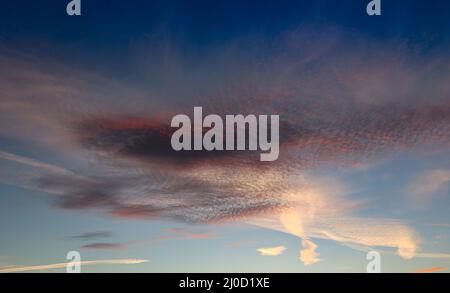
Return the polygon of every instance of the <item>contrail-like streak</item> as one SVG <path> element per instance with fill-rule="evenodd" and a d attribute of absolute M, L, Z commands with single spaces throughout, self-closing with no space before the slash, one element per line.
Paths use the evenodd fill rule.
<path fill-rule="evenodd" d="M 65 268 L 68 264 L 73 265 L 78 263 L 76 262 L 72 262 L 68 263 L 60 263 L 43 265 L 29 266 L 23 266 L 0 269 L 0 273 L 10 273 L 30 271 L 41 271 L 45 270 Z M 121 264 L 125 265 L 145 263 L 149 260 L 139 259 L 113 259 L 109 260 L 103 260 L 81 261 L 77 264 L 84 265 L 94 265 L 115 264 Z"/>

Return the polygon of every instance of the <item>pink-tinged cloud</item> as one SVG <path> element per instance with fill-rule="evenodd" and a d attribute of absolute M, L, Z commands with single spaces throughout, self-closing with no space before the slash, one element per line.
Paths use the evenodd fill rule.
<path fill-rule="evenodd" d="M 278 246 L 274 247 L 268 247 L 258 248 L 257 251 L 258 252 L 263 256 L 278 256 L 282 254 L 287 249 L 283 246 Z"/>
<path fill-rule="evenodd" d="M 422 144 L 447 149 L 450 144 L 450 71 L 448 55 L 424 55 L 401 44 L 378 44 L 359 36 L 347 36 L 335 30 L 323 30 L 321 34 L 299 30 L 279 36 L 277 48 L 251 45 L 252 41 L 216 48 L 211 56 L 201 56 L 201 60 L 185 58 L 188 51 L 170 52 L 161 57 L 150 49 L 145 64 L 170 64 L 174 66 L 151 66 L 142 72 L 162 78 L 155 84 L 142 77 L 143 83 L 128 83 L 123 80 L 116 80 L 79 68 L 68 67 L 43 58 L 25 58 L 0 54 L 0 135 L 37 146 L 49 153 L 68 158 L 67 166 L 83 166 L 73 175 L 43 162 L 3 153 L 4 159 L 32 168 L 36 172 L 22 172 L 0 165 L 0 172 L 10 174 L 11 182 L 28 179 L 27 185 L 47 192 L 53 204 L 64 209 L 90 211 L 124 219 L 172 219 L 189 223 L 213 223 L 229 221 L 243 221 L 296 235 L 305 241 L 305 259 L 312 263 L 317 257 L 316 248 L 310 241 L 315 238 L 330 239 L 346 245 L 369 247 L 377 246 L 394 248 L 404 258 L 414 257 L 420 249 L 420 239 L 411 227 L 395 219 L 367 218 L 354 214 L 365 202 L 348 197 L 350 193 L 338 183 L 321 182 L 321 178 L 307 177 L 309 171 L 330 166 L 353 166 L 359 161 L 382 160 L 395 151 L 413 150 Z M 168 132 L 171 114 L 191 113 L 193 105 L 203 105 L 205 113 L 226 114 L 247 113 L 280 114 L 280 159 L 272 164 L 262 164 L 250 153 L 204 152 L 175 153 L 171 147 Z M 251 54 L 239 55 L 241 44 Z M 348 40 L 339 36 L 351 37 L 351 47 Z M 162 57 L 171 62 L 159 62 Z"/>
<path fill-rule="evenodd" d="M 300 252 L 300 254 L 299 259 L 307 266 L 312 265 L 320 261 L 320 257 L 319 259 L 320 254 L 315 251 L 318 247 L 318 246 L 310 240 L 305 239 L 303 240 L 302 241 L 302 245 L 303 249 Z"/>
<path fill-rule="evenodd" d="M 432 273 L 446 271 L 449 269 L 445 267 L 431 267 L 429 268 L 419 269 L 414 271 L 414 273 Z"/>
<path fill-rule="evenodd" d="M 305 184 L 299 184 L 304 187 L 294 188 L 281 197 L 290 200 L 289 208 L 267 215 L 253 217 L 248 219 L 247 223 L 274 230 L 285 232 L 296 236 L 303 240 L 304 260 L 311 264 L 318 261 L 317 245 L 311 241 L 315 238 L 328 239 L 353 248 L 391 247 L 396 249 L 397 254 L 406 259 L 413 258 L 419 252 L 422 240 L 413 229 L 401 221 L 392 219 L 358 217 L 352 214 L 358 206 L 354 201 L 352 205 L 346 197 L 350 190 L 341 182 L 331 179 L 317 177 L 311 178 L 304 175 L 301 179 L 297 177 L 298 181 L 304 180 Z"/>

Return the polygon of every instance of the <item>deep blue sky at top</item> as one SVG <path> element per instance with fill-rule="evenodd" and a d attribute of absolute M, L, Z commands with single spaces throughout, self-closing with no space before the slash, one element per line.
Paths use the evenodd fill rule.
<path fill-rule="evenodd" d="M 449 36 L 450 2 L 443 0 L 382 0 L 383 17 L 368 17 L 365 13 L 365 8 L 369 0 L 332 0 L 262 1 L 250 0 L 203 1 L 191 0 L 187 1 L 105 0 L 82 0 L 82 17 L 68 17 L 65 12 L 65 7 L 70 0 L 10 1 L 2 0 L 0 8 L 0 36 L 3 42 L 17 38 L 21 40 L 28 38 L 35 40 L 40 38 L 56 43 L 74 43 L 82 47 L 113 48 L 143 36 L 162 26 L 172 34 L 193 46 L 201 46 L 209 43 L 222 42 L 252 33 L 261 33 L 269 37 L 283 30 L 296 28 L 305 24 L 313 24 L 336 26 L 348 30 L 354 30 L 368 34 L 375 38 L 397 38 L 419 41 L 423 38 L 432 36 L 435 42 L 447 40 Z"/>
<path fill-rule="evenodd" d="M 334 28 L 340 31 L 360 34 L 380 44 L 388 43 L 392 40 L 414 48 L 419 45 L 422 54 L 435 50 L 445 54 L 450 44 L 450 1 L 442 0 L 382 0 L 382 17 L 369 17 L 366 13 L 367 0 L 298 0 L 294 1 L 282 0 L 261 1 L 251 0 L 184 0 L 151 1 L 143 0 L 82 0 L 82 17 L 68 16 L 65 9 L 70 0 L 12 1 L 0 0 L 0 49 L 6 48 L 48 58 L 91 69 L 116 78 L 126 77 L 128 81 L 139 82 L 139 74 L 134 63 L 130 62 L 141 49 L 154 48 L 165 41 L 176 45 L 178 50 L 187 52 L 183 55 L 196 60 L 211 52 L 211 46 L 223 46 L 235 40 L 256 36 L 268 44 L 276 44 L 278 36 L 282 33 L 304 28 L 319 32 L 323 28 Z M 352 43 L 351 33 L 344 42 L 350 47 Z M 262 48 L 269 58 L 271 52 Z"/>

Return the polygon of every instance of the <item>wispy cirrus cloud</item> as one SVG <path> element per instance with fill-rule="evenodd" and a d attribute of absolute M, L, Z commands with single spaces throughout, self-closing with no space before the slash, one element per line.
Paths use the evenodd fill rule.
<path fill-rule="evenodd" d="M 421 55 L 402 44 L 378 45 L 360 36 L 350 36 L 340 31 L 323 29 L 321 34 L 298 30 L 277 37 L 277 49 L 264 41 L 253 47 L 244 39 L 228 47 L 211 48 L 212 54 L 194 62 L 182 52 L 162 50 L 165 54 L 148 54 L 145 64 L 171 64 L 167 67 L 150 66 L 144 71 L 160 81 L 155 84 L 142 77 L 142 84 L 131 84 L 82 69 L 74 69 L 51 60 L 45 63 L 40 59 L 16 56 L 1 56 L 0 79 L 0 125 L 15 125 L 0 128 L 1 135 L 42 145 L 75 161 L 79 170 L 70 172 L 30 158 L 4 153 L 2 158 L 46 172 L 35 172 L 27 185 L 48 192 L 54 205 L 64 209 L 93 211 L 121 219 L 173 219 L 184 222 L 206 224 L 231 221 L 241 221 L 293 234 L 302 239 L 304 264 L 317 261 L 319 249 L 312 239 L 319 238 L 330 239 L 342 244 L 368 247 L 383 246 L 394 248 L 404 258 L 414 257 L 420 249 L 421 240 L 413 229 L 400 220 L 361 216 L 354 213 L 364 208 L 364 202 L 349 197 L 351 191 L 337 179 L 330 182 L 310 172 L 328 166 L 353 164 L 361 160 L 379 160 L 395 150 L 411 149 L 424 144 L 447 148 L 450 142 L 449 63 L 448 55 Z M 177 113 L 190 113 L 193 105 L 203 105 L 205 112 L 219 114 L 242 113 L 272 113 L 281 115 L 281 157 L 275 164 L 260 164 L 248 153 L 193 152 L 180 154 L 173 151 L 170 145 L 170 118 Z M 170 62 L 151 62 L 161 58 Z M 246 47 L 245 53 L 239 53 L 241 46 Z M 188 237 L 183 232 L 176 237 Z"/>
<path fill-rule="evenodd" d="M 92 232 L 87 232 L 70 237 L 76 239 L 89 240 L 93 239 L 110 238 L 114 235 L 111 231 L 96 231 Z"/>
<path fill-rule="evenodd" d="M 172 228 L 161 231 L 162 233 L 145 240 L 121 242 L 98 242 L 88 243 L 81 246 L 81 249 L 96 250 L 117 250 L 126 249 L 136 245 L 146 245 L 164 241 L 204 240 L 209 239 L 213 239 L 217 237 L 216 233 L 208 231 L 185 229 L 187 228 Z M 77 239 L 90 240 L 112 237 L 112 233 L 108 231 L 99 231 L 97 232 L 90 232 L 77 235 Z"/>
<path fill-rule="evenodd" d="M 0 273 L 12 273 L 32 271 L 45 271 L 55 269 L 61 269 L 65 268 L 69 265 L 73 265 L 74 262 L 70 263 L 60 263 L 43 265 L 27 266 L 21 266 L 4 268 L 0 268 Z M 78 262 L 81 266 L 100 265 L 128 265 L 139 264 L 148 262 L 148 260 L 140 259 L 110 259 L 108 260 L 100 260 L 82 261 Z"/>
<path fill-rule="evenodd" d="M 426 268 L 415 270 L 414 273 L 432 273 L 446 271 L 449 269 L 445 267 L 429 267 L 431 268 Z"/>
<path fill-rule="evenodd" d="M 450 259 L 450 253 L 446 253 L 426 252 L 421 252 L 416 255 L 416 257 L 420 258 L 433 259 Z"/>
<path fill-rule="evenodd" d="M 444 192 L 446 187 L 448 187 L 450 183 L 450 170 L 444 169 L 437 169 L 435 170 L 430 170 L 422 173 L 418 175 L 414 182 L 410 184 L 406 193 L 407 198 L 409 199 L 412 204 L 418 205 L 422 205 L 428 202 L 433 199 L 438 192 Z"/>
<path fill-rule="evenodd" d="M 0 159 L 5 160 L 11 161 L 16 163 L 25 165 L 42 170 L 46 170 L 54 174 L 58 174 L 62 175 L 73 176 L 75 177 L 79 175 L 65 168 L 33 159 L 31 158 L 18 155 L 0 150 Z"/>
<path fill-rule="evenodd" d="M 82 249 L 97 250 L 107 250 L 124 249 L 128 247 L 128 243 L 107 242 L 103 242 L 97 241 L 99 242 L 88 243 L 81 246 Z M 85 241 L 103 240 L 104 239 L 112 238 L 114 234 L 110 231 L 96 231 L 92 232 L 88 232 L 76 235 L 71 237 L 71 239 L 77 239 Z"/>
<path fill-rule="evenodd" d="M 84 245 L 81 248 L 92 250 L 109 250 L 124 249 L 128 247 L 128 245 L 124 243 L 120 243 L 102 242 L 95 242 L 97 243 L 92 243 Z"/>

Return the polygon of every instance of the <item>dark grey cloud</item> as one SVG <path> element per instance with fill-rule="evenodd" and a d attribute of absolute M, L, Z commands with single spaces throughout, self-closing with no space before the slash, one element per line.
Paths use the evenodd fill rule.
<path fill-rule="evenodd" d="M 147 64 L 161 64 L 144 70 L 152 77 L 159 76 L 158 82 L 147 82 L 146 76 L 141 76 L 142 82 L 132 83 L 122 80 L 113 80 L 85 70 L 71 70 L 64 66 L 35 59 L 1 58 L 0 80 L 0 123 L 15 127 L 0 127 L 0 133 L 26 141 L 38 142 L 70 159 L 65 166 L 82 166 L 75 177 L 71 172 L 64 174 L 49 170 L 33 175 L 31 185 L 52 194 L 51 199 L 56 206 L 67 209 L 97 210 L 116 217 L 149 219 L 168 218 L 197 223 L 235 219 L 285 208 L 291 203 L 281 196 L 292 189 L 291 175 L 300 171 L 368 159 L 377 160 L 395 151 L 426 145 L 434 145 L 448 149 L 450 143 L 449 56 L 434 53 L 424 54 L 400 44 L 380 45 L 360 37 L 344 36 L 333 30 L 320 34 L 295 31 L 278 37 L 275 47 L 267 44 L 253 47 L 246 42 L 211 49 L 212 54 L 186 63 L 186 52 L 167 52 L 164 62 L 155 62 L 150 50 Z M 273 163 L 259 163 L 258 152 L 174 152 L 169 144 L 172 130 L 168 125 L 172 116 L 179 113 L 190 114 L 195 106 L 203 106 L 204 114 L 280 114 L 280 130 L 281 148 L 279 160 Z"/>
<path fill-rule="evenodd" d="M 99 243 L 95 243 L 87 244 L 82 246 L 83 249 L 98 250 L 102 250 L 119 249 L 123 249 L 127 247 L 127 245 L 122 243 L 109 243 L 97 242 Z"/>
<path fill-rule="evenodd" d="M 88 232 L 73 236 L 71 238 L 84 240 L 99 239 L 109 238 L 113 237 L 113 233 L 110 231 L 96 231 L 92 232 Z"/>

